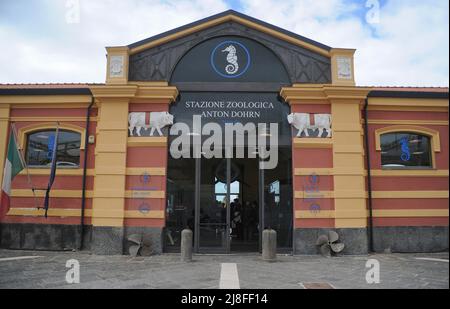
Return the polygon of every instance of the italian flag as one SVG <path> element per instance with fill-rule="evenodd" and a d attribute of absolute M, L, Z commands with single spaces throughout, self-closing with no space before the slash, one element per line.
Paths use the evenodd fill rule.
<path fill-rule="evenodd" d="M 9 203 L 11 191 L 11 185 L 12 181 L 16 175 L 20 173 L 25 167 L 25 165 L 23 161 L 17 145 L 16 140 L 12 131 L 11 131 L 9 139 L 7 157 L 5 163 L 3 174 L 2 189 L 1 194 L 0 217 L 1 219 L 9 210 Z"/>

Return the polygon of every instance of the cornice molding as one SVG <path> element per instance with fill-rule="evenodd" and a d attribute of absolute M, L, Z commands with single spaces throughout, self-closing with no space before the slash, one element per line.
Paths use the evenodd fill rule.
<path fill-rule="evenodd" d="M 300 104 L 306 101 L 310 102 L 313 101 L 317 103 L 325 102 L 330 103 L 333 101 L 342 100 L 348 101 L 361 100 L 365 100 L 371 88 L 352 87 L 346 86 L 334 86 L 329 84 L 317 85 L 312 85 L 308 84 L 302 85 L 297 84 L 290 87 L 286 87 L 282 88 L 280 94 L 287 103 L 292 104 Z"/>
<path fill-rule="evenodd" d="M 346 100 L 350 99 L 357 100 L 365 100 L 367 97 L 371 89 L 369 88 L 352 87 L 344 86 L 325 86 L 324 91 L 326 95 L 329 100 L 342 99 L 346 99 Z"/>
<path fill-rule="evenodd" d="M 105 85 L 103 86 L 95 86 L 90 88 L 93 95 L 96 99 L 114 98 L 129 99 L 133 98 L 136 94 L 138 86 L 132 85 Z"/>
<path fill-rule="evenodd" d="M 153 100 L 157 99 L 162 100 L 169 100 L 169 102 L 171 102 L 175 101 L 178 96 L 179 93 L 176 87 L 169 86 L 165 87 L 159 87 L 161 86 L 156 87 L 152 86 L 139 86 L 135 99 L 149 99 Z"/>
<path fill-rule="evenodd" d="M 120 85 L 109 85 L 93 87 L 91 89 L 94 97 L 100 101 L 107 99 L 108 100 L 113 100 L 115 99 L 133 101 L 139 100 L 150 101 L 154 100 L 174 102 L 178 95 L 178 91 L 176 87 L 166 86 L 162 83 L 158 83 L 154 85 L 146 83 L 141 84 L 139 83 L 134 84 Z"/>

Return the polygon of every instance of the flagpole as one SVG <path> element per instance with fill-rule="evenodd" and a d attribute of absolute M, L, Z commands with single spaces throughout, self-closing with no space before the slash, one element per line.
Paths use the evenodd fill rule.
<path fill-rule="evenodd" d="M 50 193 L 56 174 L 57 164 L 58 141 L 59 129 L 59 122 L 56 122 L 57 125 L 55 135 L 53 149 L 51 167 L 49 181 L 46 192 L 44 202 L 45 218 L 47 218 L 48 214 L 49 205 Z"/>
<path fill-rule="evenodd" d="M 17 149 L 19 153 L 19 157 L 23 166 L 25 167 L 27 175 L 27 180 L 32 190 L 35 206 L 38 210 L 39 207 L 37 201 L 37 197 L 35 192 L 35 188 L 32 181 L 28 166 L 25 159 L 23 152 L 23 148 L 22 150 L 21 147 L 17 147 Z M 11 123 L 11 127 L 13 132 L 13 136 L 15 141 L 15 145 L 20 145 L 16 142 L 18 141 L 18 136 L 16 128 L 14 123 Z"/>

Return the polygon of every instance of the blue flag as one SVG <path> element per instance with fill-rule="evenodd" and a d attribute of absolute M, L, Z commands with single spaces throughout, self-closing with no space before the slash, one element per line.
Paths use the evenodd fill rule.
<path fill-rule="evenodd" d="M 55 179 L 57 166 L 57 159 L 58 145 L 59 125 L 57 126 L 54 138 L 51 138 L 50 141 L 53 142 L 53 145 L 49 145 L 49 156 L 51 151 L 51 169 L 48 186 L 46 192 L 44 204 L 45 213 L 45 217 L 47 218 L 49 205 L 49 201 L 51 188 Z"/>

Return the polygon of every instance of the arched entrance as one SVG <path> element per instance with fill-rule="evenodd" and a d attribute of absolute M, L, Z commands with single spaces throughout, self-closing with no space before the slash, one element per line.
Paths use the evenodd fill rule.
<path fill-rule="evenodd" d="M 258 252 L 261 247 L 261 233 L 264 228 L 272 228 L 278 231 L 278 248 L 291 250 L 293 230 L 291 129 L 286 120 L 291 108 L 279 97 L 280 87 L 291 84 L 286 69 L 275 53 L 263 45 L 251 39 L 238 36 L 222 36 L 207 40 L 195 46 L 182 57 L 172 74 L 171 85 L 175 85 L 180 91 L 180 96 L 170 109 L 175 121 L 169 141 L 170 146 L 168 168 L 166 227 L 164 242 L 166 251 L 178 250 L 181 230 L 189 226 L 194 232 L 194 250 L 201 253 Z"/>

